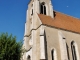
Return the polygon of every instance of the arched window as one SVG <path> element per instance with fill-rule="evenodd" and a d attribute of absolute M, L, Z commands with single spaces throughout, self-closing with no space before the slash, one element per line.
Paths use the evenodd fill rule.
<path fill-rule="evenodd" d="M 53 49 L 52 48 L 51 53 L 52 60 L 57 60 L 57 55 L 55 50 Z"/>
<path fill-rule="evenodd" d="M 29 56 L 28 54 L 27 60 L 31 60 L 30 54 Z"/>
<path fill-rule="evenodd" d="M 43 5 L 41 3 L 40 10 L 41 8 L 40 13 L 43 14 Z"/>
<path fill-rule="evenodd" d="M 33 8 L 32 10 L 31 17 L 33 14 Z"/>
<path fill-rule="evenodd" d="M 54 50 L 53 48 L 51 52 L 52 60 L 54 60 Z"/>
<path fill-rule="evenodd" d="M 40 5 L 40 12 L 41 14 L 45 14 L 46 16 L 46 7 L 44 2 L 43 1 Z"/>
<path fill-rule="evenodd" d="M 72 40 L 71 44 L 72 56 L 73 60 L 77 60 L 76 50 L 75 46 L 75 42 L 73 41 Z"/>
<path fill-rule="evenodd" d="M 68 60 L 70 60 L 69 49 L 67 42 L 66 44 L 67 54 Z"/>
<path fill-rule="evenodd" d="M 33 4 L 30 6 L 32 7 L 30 13 L 31 11 L 31 17 L 33 14 Z"/>
<path fill-rule="evenodd" d="M 46 6 L 44 6 L 44 13 L 46 16 Z"/>

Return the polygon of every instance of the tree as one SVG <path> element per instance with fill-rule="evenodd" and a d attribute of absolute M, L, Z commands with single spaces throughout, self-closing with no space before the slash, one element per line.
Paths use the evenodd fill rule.
<path fill-rule="evenodd" d="M 0 35 L 0 60 L 20 60 L 21 54 L 22 49 L 21 51 L 22 46 L 22 43 L 20 42 L 16 42 L 16 36 L 12 36 L 12 34 L 9 35 L 8 33 L 3 33 L 1 34 Z"/>

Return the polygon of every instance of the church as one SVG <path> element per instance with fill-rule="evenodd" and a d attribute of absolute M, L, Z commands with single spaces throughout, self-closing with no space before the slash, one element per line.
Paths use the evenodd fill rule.
<path fill-rule="evenodd" d="M 27 14 L 26 19 L 25 27 L 24 40 L 23 47 L 25 50 L 23 54 L 22 52 L 22 56 L 21 60 L 80 60 L 80 46 L 79 48 L 80 44 L 80 19 L 72 17 L 67 15 L 53 10 L 53 6 L 52 5 L 51 0 L 30 0 L 28 4 Z"/>

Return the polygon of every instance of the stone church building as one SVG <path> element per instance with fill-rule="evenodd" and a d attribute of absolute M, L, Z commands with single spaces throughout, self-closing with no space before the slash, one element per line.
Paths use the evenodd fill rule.
<path fill-rule="evenodd" d="M 30 0 L 29 4 L 28 5 L 27 16 L 25 17 L 27 17 L 25 25 L 25 29 L 24 40 L 23 49 L 24 47 L 25 51 L 22 55 L 22 56 L 21 60 L 80 60 L 80 19 L 75 18 L 64 14 L 53 10 L 53 6 L 52 5 L 51 0 Z"/>

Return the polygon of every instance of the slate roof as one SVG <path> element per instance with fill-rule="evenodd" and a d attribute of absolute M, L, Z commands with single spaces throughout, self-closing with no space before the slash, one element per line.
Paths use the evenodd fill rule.
<path fill-rule="evenodd" d="M 49 16 L 47 16 L 42 14 L 38 14 L 39 17 L 42 23 L 42 24 L 54 27 L 62 29 L 67 30 L 78 33 L 80 33 L 80 19 L 75 18 L 61 13 L 59 12 L 54 12 L 54 18 L 52 18 Z"/>

